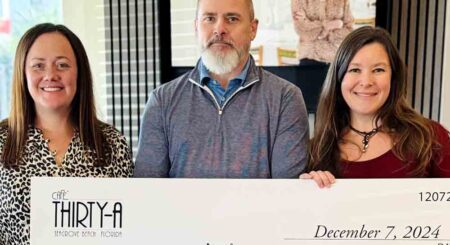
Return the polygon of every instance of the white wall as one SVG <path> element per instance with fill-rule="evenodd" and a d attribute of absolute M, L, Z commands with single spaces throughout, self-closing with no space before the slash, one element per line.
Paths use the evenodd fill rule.
<path fill-rule="evenodd" d="M 63 18 L 64 24 L 76 34 L 82 41 L 88 56 L 92 71 L 94 83 L 94 91 L 96 102 L 96 107 L 98 115 L 102 120 L 106 120 L 106 82 L 104 74 L 105 74 L 105 51 L 104 33 L 104 17 L 103 0 L 63 0 Z"/>
<path fill-rule="evenodd" d="M 450 1 L 447 1 L 447 5 L 445 25 L 446 25 L 444 45 L 445 45 L 444 50 L 443 71 L 442 92 L 441 99 L 442 97 L 441 104 L 441 123 L 448 129 L 450 129 L 450 71 Z"/>

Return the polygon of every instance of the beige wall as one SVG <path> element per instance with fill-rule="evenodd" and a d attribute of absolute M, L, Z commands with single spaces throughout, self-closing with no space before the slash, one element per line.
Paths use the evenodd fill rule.
<path fill-rule="evenodd" d="M 99 117 L 104 120 L 106 119 L 106 82 L 104 74 L 105 74 L 105 51 L 104 33 L 104 21 L 103 0 L 63 0 L 63 12 L 64 24 L 74 32 L 82 41 L 88 55 L 92 71 L 94 82 L 94 90 L 96 102 L 96 106 Z"/>
<path fill-rule="evenodd" d="M 446 20 L 446 27 L 444 45 L 445 45 L 444 50 L 443 73 L 442 93 L 441 108 L 441 123 L 448 129 L 450 129 L 450 1 L 447 1 Z"/>

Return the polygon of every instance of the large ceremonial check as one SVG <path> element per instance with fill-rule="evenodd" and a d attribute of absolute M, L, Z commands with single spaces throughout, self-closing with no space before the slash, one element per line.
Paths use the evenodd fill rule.
<path fill-rule="evenodd" d="M 342 244 L 419 244 L 450 245 L 450 179 L 380 179 L 338 180 L 330 189 L 319 189 L 312 180 L 241 180 L 219 179 L 124 179 L 60 178 L 33 178 L 31 186 L 31 245 L 67 244 L 125 244 L 236 245 L 247 244 L 251 245 Z"/>

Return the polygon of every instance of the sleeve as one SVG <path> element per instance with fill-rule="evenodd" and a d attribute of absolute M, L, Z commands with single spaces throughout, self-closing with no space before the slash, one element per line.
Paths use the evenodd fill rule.
<path fill-rule="evenodd" d="M 298 35 L 301 35 L 302 32 L 309 31 L 316 29 L 320 30 L 323 28 L 321 20 L 310 20 L 308 17 L 304 7 L 302 7 L 306 4 L 304 1 L 300 0 L 291 0 L 291 9 L 294 27 L 295 30 Z"/>
<path fill-rule="evenodd" d="M 133 165 L 130 148 L 129 147 L 126 138 L 117 131 L 114 135 L 115 139 L 112 140 L 112 163 L 114 163 L 118 166 L 113 168 L 113 177 L 132 177 L 133 173 Z"/>
<path fill-rule="evenodd" d="M 280 115 L 271 158 L 272 178 L 297 178 L 306 166 L 307 158 L 307 146 L 309 139 L 309 130 L 308 117 L 304 101 L 300 89 L 296 87 L 292 86 L 283 97 Z"/>
<path fill-rule="evenodd" d="M 339 6 L 343 8 L 343 16 L 342 16 L 338 19 L 332 20 L 334 21 L 338 20 L 342 21 L 342 27 L 340 28 L 334 29 L 330 34 L 329 39 L 332 45 L 333 46 L 334 46 L 333 50 L 333 54 L 335 53 L 337 48 L 345 38 L 353 29 L 353 24 L 354 20 L 351 12 L 350 5 L 349 1 L 345 1 L 342 5 Z"/>
<path fill-rule="evenodd" d="M 6 142 L 7 132 L 7 128 L 5 127 L 1 127 L 0 125 L 0 153 L 3 153 L 4 146 Z"/>
<path fill-rule="evenodd" d="M 350 5 L 349 1 L 345 1 L 344 12 L 343 24 L 344 28 L 348 30 L 348 31 L 352 31 L 353 29 L 353 25 L 354 19 L 351 12 Z"/>
<path fill-rule="evenodd" d="M 137 154 L 135 164 L 134 177 L 169 177 L 170 163 L 168 149 L 168 142 L 166 132 L 164 128 L 163 112 L 161 104 L 157 97 L 157 96 L 154 90 L 150 96 L 143 115 L 140 134 Z"/>
<path fill-rule="evenodd" d="M 434 123 L 434 127 L 436 136 L 438 141 L 441 146 L 438 150 L 437 156 L 434 156 L 436 159 L 431 167 L 431 171 L 430 176 L 433 177 L 450 177 L 450 143 L 449 132 L 441 125 L 437 123 Z"/>

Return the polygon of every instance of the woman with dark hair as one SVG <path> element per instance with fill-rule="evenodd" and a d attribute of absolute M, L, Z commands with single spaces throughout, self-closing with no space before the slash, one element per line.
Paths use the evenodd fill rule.
<path fill-rule="evenodd" d="M 130 151 L 124 137 L 111 126 L 100 121 L 96 115 L 93 91 L 93 83 L 89 63 L 84 47 L 76 35 L 64 26 L 45 23 L 34 26 L 26 32 L 19 42 L 16 52 L 12 82 L 11 110 L 9 118 L 0 122 L 0 244 L 29 244 L 30 178 L 36 176 L 109 177 L 128 177 L 132 175 L 132 163 Z"/>
<path fill-rule="evenodd" d="M 450 177 L 450 143 L 448 131 L 439 124 L 420 115 L 408 104 L 406 99 L 407 87 L 406 69 L 388 33 L 383 29 L 366 26 L 355 30 L 346 37 L 337 51 L 334 61 L 331 65 L 321 94 L 316 117 L 314 137 L 310 142 L 308 172 L 301 175 L 302 179 L 314 179 L 320 187 L 329 186 L 338 178 L 391 178 L 414 177 Z"/>

